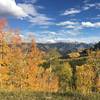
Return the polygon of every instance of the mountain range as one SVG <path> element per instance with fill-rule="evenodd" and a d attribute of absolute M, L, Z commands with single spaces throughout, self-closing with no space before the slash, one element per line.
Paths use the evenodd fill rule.
<path fill-rule="evenodd" d="M 39 49 L 44 51 L 47 52 L 51 49 L 52 49 L 56 48 L 58 52 L 59 51 L 63 56 L 66 54 L 70 52 L 75 51 L 87 49 L 93 47 L 93 45 L 91 42 L 90 44 L 82 43 L 74 42 L 70 43 L 72 42 L 67 43 L 63 42 L 58 42 L 60 43 L 37 43 L 37 46 Z"/>

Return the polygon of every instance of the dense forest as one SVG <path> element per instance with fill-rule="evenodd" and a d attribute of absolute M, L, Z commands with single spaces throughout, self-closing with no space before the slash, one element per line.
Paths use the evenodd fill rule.
<path fill-rule="evenodd" d="M 100 93 L 100 42 L 93 47 L 89 49 L 84 49 L 71 52 L 67 54 L 65 59 L 56 48 L 48 50 L 48 52 L 44 52 L 37 47 L 34 37 L 30 42 L 30 48 L 28 49 L 24 47 L 22 48 L 23 41 L 20 35 L 19 31 L 14 31 L 10 29 L 5 28 L 7 24 L 7 22 L 4 18 L 3 20 L 0 20 L 0 90 L 12 92 L 13 91 L 29 91 L 40 92 L 59 93 L 65 93 L 74 91 L 81 94 L 86 95 L 96 93 Z"/>

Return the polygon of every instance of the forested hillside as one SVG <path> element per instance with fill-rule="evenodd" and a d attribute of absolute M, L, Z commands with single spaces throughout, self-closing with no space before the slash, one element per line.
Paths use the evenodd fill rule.
<path fill-rule="evenodd" d="M 100 42 L 96 43 L 94 46 L 94 50 L 98 50 L 96 49 L 100 50 Z"/>

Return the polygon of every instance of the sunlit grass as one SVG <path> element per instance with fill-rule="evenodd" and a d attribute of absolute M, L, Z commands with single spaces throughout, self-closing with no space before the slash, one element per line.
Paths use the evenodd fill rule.
<path fill-rule="evenodd" d="M 5 91 L 0 91 L 0 100 L 100 100 L 100 94 L 96 94 L 98 93 L 89 95 L 86 96 L 75 92 L 59 93 L 49 93 L 39 92 L 25 91 L 20 92 L 22 91 L 15 91 L 11 92 Z"/>

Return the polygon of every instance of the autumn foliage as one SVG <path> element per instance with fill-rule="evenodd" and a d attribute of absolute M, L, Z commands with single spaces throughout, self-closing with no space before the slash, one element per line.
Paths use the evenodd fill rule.
<path fill-rule="evenodd" d="M 1 43 L 0 52 L 0 88 L 11 90 L 19 90 L 30 89 L 36 91 L 57 91 L 58 87 L 58 80 L 57 76 L 53 76 L 52 72 L 51 74 L 49 70 L 49 69 L 44 70 L 44 68 L 40 66 L 39 65 L 43 63 L 43 59 L 42 59 L 44 55 L 44 52 L 43 52 L 38 49 L 34 40 L 32 40 L 30 50 L 23 51 L 23 48 L 21 48 L 22 42 L 22 40 L 19 33 L 11 34 L 8 33 L 10 32 L 5 32 L 4 29 L 6 24 L 6 20 L 2 19 L 4 20 L 0 20 L 0 45 Z M 10 38 L 10 43 L 6 40 L 6 36 L 7 34 L 11 35 Z"/>
<path fill-rule="evenodd" d="M 29 48 L 25 47 L 24 49 L 23 46 L 23 41 L 19 32 L 20 31 L 12 31 L 5 29 L 5 26 L 7 26 L 7 22 L 6 19 L 2 19 L 4 20 L 0 20 L 0 89 L 9 90 L 9 91 L 20 90 L 20 91 L 25 90 L 41 91 L 48 92 L 65 92 L 74 90 L 82 93 L 85 94 L 91 93 L 95 91 L 98 92 L 100 92 L 100 51 L 92 52 L 88 54 L 87 61 L 83 64 L 79 65 L 79 60 L 77 64 L 76 60 L 80 58 L 80 54 L 77 52 L 73 52 L 69 54 L 70 59 L 62 62 L 60 53 L 55 49 L 48 52 L 41 51 L 37 46 L 35 42 L 35 39 L 32 39 L 29 44 L 30 45 Z M 73 87 L 77 87 L 75 88 L 73 90 Z M 75 74 L 75 78 L 74 76 Z"/>

